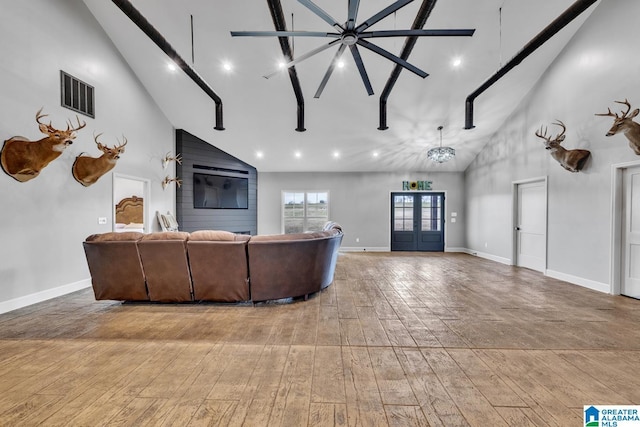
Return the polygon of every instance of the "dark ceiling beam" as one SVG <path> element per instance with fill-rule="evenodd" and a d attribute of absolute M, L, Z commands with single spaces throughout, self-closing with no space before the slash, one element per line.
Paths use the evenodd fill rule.
<path fill-rule="evenodd" d="M 466 98 L 465 109 L 465 129 L 471 129 L 475 127 L 473 123 L 474 115 L 474 100 L 481 94 L 519 64 L 527 57 L 592 5 L 598 0 L 578 0 L 546 27 L 520 50 L 515 56 L 477 89 Z"/>
<path fill-rule="evenodd" d="M 387 122 L 387 100 L 403 68 L 402 66 L 396 64 L 384 88 L 379 101 L 379 112 L 380 118 L 378 130 L 384 130 L 388 129 Z M 424 0 L 418 12 L 411 28 L 414 29 L 422 29 L 431 13 L 437 1 L 438 0 Z M 409 57 L 419 37 L 415 36 L 411 36 L 406 39 L 400 58 L 406 61 Z"/>
<path fill-rule="evenodd" d="M 200 76 L 177 52 L 162 35 L 158 30 L 154 28 L 148 20 L 127 0 L 112 0 L 115 5 L 135 24 L 166 54 L 215 102 L 215 130 L 224 130 L 223 123 L 223 109 L 222 100 L 204 80 Z"/>
<path fill-rule="evenodd" d="M 295 66 L 288 67 L 288 72 L 297 103 L 297 126 L 295 130 L 299 132 L 303 132 L 306 130 L 304 126 L 304 100 L 300 84 Z M 287 31 L 286 27 L 286 23 L 280 0 L 267 0 L 275 28 L 278 31 Z M 278 37 L 283 54 L 288 62 L 293 61 L 293 54 L 289 42 L 288 37 Z"/>

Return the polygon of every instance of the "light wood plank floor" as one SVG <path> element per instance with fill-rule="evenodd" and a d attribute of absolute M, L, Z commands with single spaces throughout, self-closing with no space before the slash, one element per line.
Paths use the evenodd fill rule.
<path fill-rule="evenodd" d="M 252 426 L 582 426 L 582 409 L 584 404 L 640 404 L 640 301 L 595 292 L 529 271 L 461 254 L 373 253 L 341 253 L 333 286 L 307 300 L 283 304 L 233 305 L 215 304 L 125 304 L 94 300 L 91 289 L 0 315 L 0 426 L 98 426 L 102 425 L 171 426 L 239 425 Z"/>

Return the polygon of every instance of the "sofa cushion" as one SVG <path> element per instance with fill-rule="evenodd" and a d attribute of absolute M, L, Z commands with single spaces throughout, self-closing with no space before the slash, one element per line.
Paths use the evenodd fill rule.
<path fill-rule="evenodd" d="M 139 232 L 106 232 L 108 233 L 97 234 L 93 234 L 86 238 L 86 242 L 93 242 L 116 241 L 135 241 L 139 240 L 143 238 L 144 234 Z"/>
<path fill-rule="evenodd" d="M 318 232 L 302 233 L 281 234 L 271 235 L 260 235 L 252 236 L 250 242 L 281 241 L 304 240 L 323 238 L 328 237 L 333 235 L 333 232 L 323 231 Z"/>
<path fill-rule="evenodd" d="M 189 241 L 248 241 L 251 237 L 248 235 L 243 235 L 221 230 L 201 230 L 190 233 Z"/>
<path fill-rule="evenodd" d="M 147 234 L 142 237 L 141 241 L 164 240 L 176 240 L 187 241 L 189 238 L 189 233 L 185 232 L 156 232 Z"/>

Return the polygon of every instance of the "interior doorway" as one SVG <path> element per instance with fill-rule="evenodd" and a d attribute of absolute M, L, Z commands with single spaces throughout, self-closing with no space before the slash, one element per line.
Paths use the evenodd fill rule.
<path fill-rule="evenodd" d="M 547 229 L 547 178 L 543 177 L 530 180 L 514 182 L 514 254 L 514 265 L 528 268 L 545 273 L 546 269 Z"/>
<path fill-rule="evenodd" d="M 621 281 L 621 294 L 635 298 L 640 298 L 640 165 L 635 167 L 625 168 L 622 173 L 621 245 L 621 255 L 620 259 L 621 263 L 620 273 Z"/>
<path fill-rule="evenodd" d="M 444 251 L 445 243 L 444 216 L 445 210 L 445 194 L 441 192 L 403 192 L 399 193 L 391 193 L 391 251 L 427 251 L 440 252 Z"/>

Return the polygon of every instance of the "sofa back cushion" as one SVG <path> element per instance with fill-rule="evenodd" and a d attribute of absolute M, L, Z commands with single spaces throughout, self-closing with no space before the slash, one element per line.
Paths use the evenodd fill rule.
<path fill-rule="evenodd" d="M 141 301 L 149 299 L 145 283 L 145 279 L 136 243 L 143 237 L 142 233 L 133 232 L 117 233 L 111 232 L 102 234 L 96 234 L 88 237 L 83 244 L 92 281 L 92 285 L 96 300 L 122 300 Z"/>
<path fill-rule="evenodd" d="M 150 301 L 177 302 L 192 301 L 192 290 L 191 279 L 188 261 L 186 243 L 190 234 L 183 232 L 160 232 L 145 235 L 137 244 L 146 278 Z"/>
<path fill-rule="evenodd" d="M 191 233 L 189 237 L 189 241 L 248 241 L 251 237 L 248 235 L 236 234 L 231 232 L 220 230 L 199 230 Z"/>

